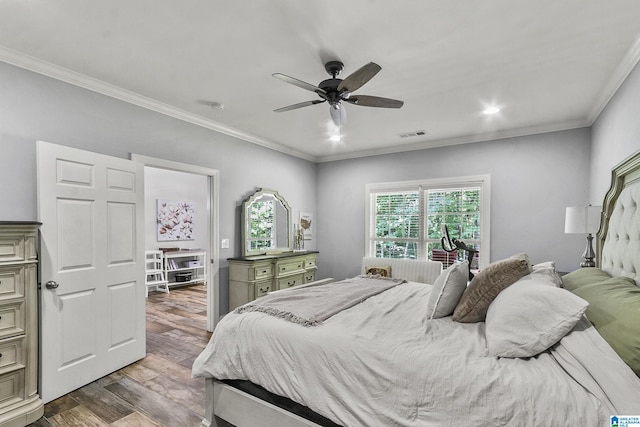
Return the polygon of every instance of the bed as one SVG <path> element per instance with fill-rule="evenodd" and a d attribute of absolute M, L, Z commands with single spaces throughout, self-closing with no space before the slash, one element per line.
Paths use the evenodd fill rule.
<path fill-rule="evenodd" d="M 193 365 L 193 375 L 206 377 L 207 407 L 203 425 L 268 426 L 318 426 L 563 425 L 610 425 L 610 415 L 640 415 L 640 212 L 640 152 L 614 169 L 611 189 L 605 198 L 598 240 L 598 267 L 578 270 L 559 278 L 552 261 L 532 266 L 524 252 L 495 262 L 483 269 L 466 287 L 466 263 L 455 264 L 443 271 L 438 264 L 422 261 L 423 266 L 393 265 L 374 259 L 363 259 L 361 277 L 284 291 L 224 317 L 215 330 L 210 343 Z M 320 306 L 325 296 L 333 306 Z M 318 303 L 317 311 L 306 309 Z M 344 305 L 337 310 L 335 300 Z"/>

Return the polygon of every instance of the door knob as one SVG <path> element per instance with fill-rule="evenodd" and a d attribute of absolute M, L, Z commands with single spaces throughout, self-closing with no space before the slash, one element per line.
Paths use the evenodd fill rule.
<path fill-rule="evenodd" d="M 45 287 L 48 289 L 54 289 L 58 288 L 59 284 L 56 282 L 51 280 L 45 283 Z"/>

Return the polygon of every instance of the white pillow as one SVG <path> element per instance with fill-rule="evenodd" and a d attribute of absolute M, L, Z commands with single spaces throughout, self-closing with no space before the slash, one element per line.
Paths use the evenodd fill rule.
<path fill-rule="evenodd" d="M 544 351 L 562 339 L 575 325 L 581 318 L 588 306 L 588 302 L 564 289 L 551 286 L 545 281 L 533 279 L 518 282 L 502 291 L 490 305 L 487 313 L 485 331 L 489 355 L 503 357 L 532 357 Z"/>
<path fill-rule="evenodd" d="M 556 272 L 555 265 L 555 261 L 547 261 L 549 262 L 540 263 L 532 266 L 532 272 L 518 280 L 526 280 L 533 279 L 537 279 L 545 281 L 558 287 L 562 287 L 562 279 L 560 275 Z"/>
<path fill-rule="evenodd" d="M 556 263 L 553 261 L 547 261 L 533 266 L 533 270 L 531 273 L 531 279 L 537 279 L 544 280 L 551 283 L 560 288 L 562 287 L 562 276 L 560 276 L 556 270 Z"/>
<path fill-rule="evenodd" d="M 455 263 L 441 273 L 434 283 L 427 306 L 427 319 L 436 319 L 452 315 L 463 293 L 466 288 L 469 275 L 468 260 L 459 263 Z"/>

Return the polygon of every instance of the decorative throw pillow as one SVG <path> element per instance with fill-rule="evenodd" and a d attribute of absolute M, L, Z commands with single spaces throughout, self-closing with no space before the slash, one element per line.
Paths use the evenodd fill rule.
<path fill-rule="evenodd" d="M 365 274 L 368 276 L 375 276 L 386 277 L 391 278 L 391 266 L 387 266 L 383 267 L 365 267 Z"/>
<path fill-rule="evenodd" d="M 427 305 L 427 315 L 428 319 L 435 319 L 449 316 L 453 313 L 455 308 L 467 285 L 468 277 L 468 262 L 466 261 L 453 264 L 441 273 L 433 285 Z"/>
<path fill-rule="evenodd" d="M 582 286 L 603 281 L 608 279 L 612 276 L 604 271 L 596 267 L 590 267 L 586 268 L 581 268 L 566 274 L 567 275 L 562 276 L 562 286 L 568 290 L 573 291 Z"/>
<path fill-rule="evenodd" d="M 493 356 L 514 358 L 521 357 L 532 357 L 544 351 L 556 343 L 572 330 L 575 325 L 582 317 L 589 303 L 566 290 L 548 285 L 548 282 L 533 279 L 526 281 L 521 281 L 503 290 L 490 305 L 487 312 L 485 332 L 489 354 Z"/>
<path fill-rule="evenodd" d="M 531 272 L 531 266 L 527 255 L 522 253 L 500 261 L 494 262 L 481 271 L 473 278 L 464 292 L 459 302 L 454 311 L 453 320 L 458 322 L 469 323 L 484 321 L 489 305 L 502 290 L 514 283 L 519 279 Z"/>

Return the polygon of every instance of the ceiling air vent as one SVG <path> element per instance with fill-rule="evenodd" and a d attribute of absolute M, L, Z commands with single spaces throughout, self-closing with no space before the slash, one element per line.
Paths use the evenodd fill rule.
<path fill-rule="evenodd" d="M 400 137 L 403 138 L 414 137 L 419 136 L 423 136 L 427 134 L 425 130 L 418 130 L 420 131 L 416 131 L 399 134 Z"/>

